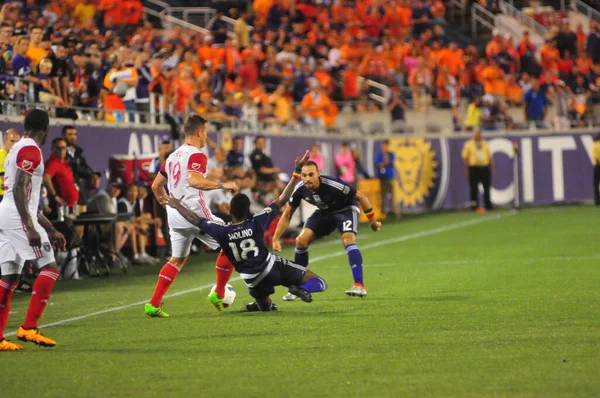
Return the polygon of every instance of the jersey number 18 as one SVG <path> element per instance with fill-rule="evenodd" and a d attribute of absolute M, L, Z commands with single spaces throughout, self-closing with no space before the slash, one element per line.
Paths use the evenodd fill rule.
<path fill-rule="evenodd" d="M 251 257 L 257 257 L 259 253 L 259 249 L 256 245 L 255 241 L 250 238 L 242 240 L 239 244 L 239 250 L 235 242 L 230 242 L 229 245 L 237 262 L 241 262 L 243 260 L 247 260 L 249 252 L 253 252 L 255 254 Z M 241 248 L 241 253 L 239 252 Z"/>

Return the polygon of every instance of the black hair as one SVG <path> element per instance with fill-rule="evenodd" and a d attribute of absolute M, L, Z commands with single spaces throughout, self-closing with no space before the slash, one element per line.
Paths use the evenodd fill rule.
<path fill-rule="evenodd" d="M 232 217 L 237 220 L 244 220 L 249 217 L 250 213 L 250 201 L 248 197 L 244 194 L 237 194 L 232 198 L 230 203 L 231 213 Z"/>
<path fill-rule="evenodd" d="M 63 137 L 66 136 L 67 132 L 72 129 L 76 129 L 76 127 L 72 125 L 67 125 L 62 128 L 62 135 Z"/>
<path fill-rule="evenodd" d="M 254 140 L 255 145 L 256 143 L 259 139 L 265 139 L 265 136 L 263 135 L 257 135 Z"/>
<path fill-rule="evenodd" d="M 31 133 L 48 132 L 49 126 L 49 119 L 48 114 L 44 111 L 40 109 L 32 109 L 26 114 L 24 121 L 24 129 L 27 134 L 31 136 Z"/>
<path fill-rule="evenodd" d="M 384 139 L 382 142 L 382 144 L 390 145 L 388 144 L 390 144 L 390 140 L 388 139 Z"/>
<path fill-rule="evenodd" d="M 233 141 L 243 140 L 243 137 L 241 136 L 234 136 L 232 140 Z"/>
<path fill-rule="evenodd" d="M 51 145 L 52 143 L 52 148 L 54 148 L 58 142 L 63 141 L 63 142 L 65 141 L 62 137 L 58 137 L 53 139 Z"/>
<path fill-rule="evenodd" d="M 207 124 L 207 120 L 198 114 L 192 114 L 186 117 L 184 124 L 184 134 L 187 136 L 191 136 L 196 134 L 198 130 L 203 128 Z"/>
<path fill-rule="evenodd" d="M 313 166 L 315 167 L 317 171 L 319 171 L 319 167 L 318 166 L 314 161 L 310 160 L 309 160 L 303 165 L 306 166 Z"/>

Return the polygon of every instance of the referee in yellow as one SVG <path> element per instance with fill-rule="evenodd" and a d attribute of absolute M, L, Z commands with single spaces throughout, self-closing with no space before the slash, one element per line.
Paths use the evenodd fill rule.
<path fill-rule="evenodd" d="M 594 172 L 593 176 L 594 180 L 594 194 L 595 204 L 600 207 L 600 134 L 597 134 L 594 138 L 594 143 L 592 149 L 592 156 L 594 164 Z"/>
<path fill-rule="evenodd" d="M 473 135 L 473 139 L 466 142 L 463 147 L 462 156 L 464 164 L 464 172 L 469 181 L 470 187 L 470 195 L 471 207 L 479 213 L 483 213 L 487 210 L 492 210 L 492 204 L 490 198 L 491 177 L 494 175 L 494 165 L 488 142 L 482 139 L 481 129 L 476 128 Z M 484 208 L 478 206 L 478 186 L 481 182 L 484 192 Z"/>
<path fill-rule="evenodd" d="M 5 175 L 4 163 L 9 152 L 15 143 L 19 141 L 20 137 L 19 133 L 14 129 L 10 129 L 5 132 L 3 139 L 3 144 L 0 150 L 0 202 L 4 195 L 4 173 Z"/>

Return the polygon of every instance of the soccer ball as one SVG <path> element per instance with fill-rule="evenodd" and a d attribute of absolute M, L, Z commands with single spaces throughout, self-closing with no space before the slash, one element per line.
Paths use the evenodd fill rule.
<path fill-rule="evenodd" d="M 236 293 L 233 287 L 229 284 L 227 284 L 225 290 L 225 294 L 223 299 L 224 307 L 228 307 L 232 305 L 233 305 L 234 302 L 236 297 Z M 216 285 L 214 285 L 210 292 L 211 294 L 215 291 L 216 287 Z"/>

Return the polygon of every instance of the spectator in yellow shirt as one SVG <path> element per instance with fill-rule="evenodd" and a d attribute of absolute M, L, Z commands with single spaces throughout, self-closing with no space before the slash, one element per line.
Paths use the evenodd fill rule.
<path fill-rule="evenodd" d="M 0 151 L 0 202 L 4 195 L 4 175 L 5 171 L 4 167 L 4 163 L 9 151 L 10 151 L 15 143 L 19 141 L 20 137 L 19 133 L 14 129 L 8 129 L 4 135 L 3 140 L 3 145 Z"/>
<path fill-rule="evenodd" d="M 597 134 L 594 139 L 594 143 L 592 149 L 592 155 L 594 166 L 594 194 L 595 204 L 600 207 L 600 134 Z"/>
<path fill-rule="evenodd" d="M 35 27 L 31 29 L 30 38 L 30 43 L 28 49 L 26 53 L 27 58 L 31 59 L 33 70 L 38 65 L 40 61 L 48 55 L 49 51 L 42 46 L 43 30 L 39 27 Z"/>
<path fill-rule="evenodd" d="M 93 19 L 96 11 L 95 7 L 92 3 L 91 5 L 89 0 L 81 0 L 77 5 L 74 10 L 73 15 L 77 17 L 83 26 L 87 26 L 90 20 Z"/>
<path fill-rule="evenodd" d="M 472 209 L 480 213 L 493 209 L 490 197 L 491 178 L 494 173 L 494 165 L 490 150 L 489 145 L 482 137 L 480 128 L 476 128 L 473 135 L 473 139 L 466 142 L 463 147 L 462 156 L 464 164 L 465 175 L 469 179 L 470 189 L 470 198 Z M 478 206 L 478 186 L 481 182 L 483 186 L 484 194 L 484 203 L 485 209 Z"/>

